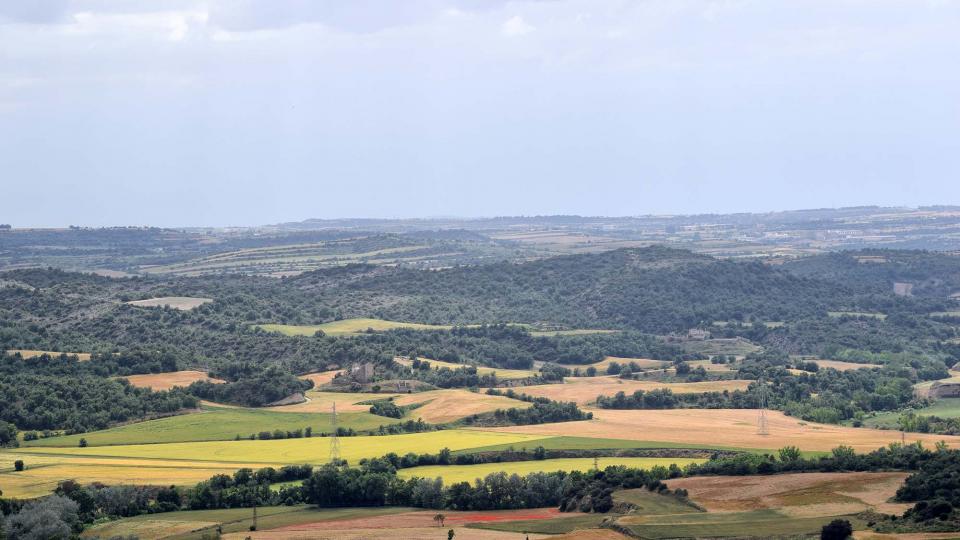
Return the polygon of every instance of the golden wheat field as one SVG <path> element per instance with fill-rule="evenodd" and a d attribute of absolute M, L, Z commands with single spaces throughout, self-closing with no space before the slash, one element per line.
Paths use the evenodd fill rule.
<path fill-rule="evenodd" d="M 638 390 L 649 391 L 666 387 L 675 393 L 698 393 L 729 390 L 745 390 L 752 381 L 744 380 L 730 380 L 687 383 L 670 383 L 651 381 L 641 381 L 625 380 L 612 376 L 600 377 L 567 377 L 565 383 L 515 387 L 514 391 L 536 397 L 545 397 L 559 401 L 572 401 L 582 405 L 595 402 L 598 395 L 612 396 L 621 391 L 630 394 Z"/>
<path fill-rule="evenodd" d="M 827 451 L 840 445 L 851 446 L 859 452 L 867 452 L 901 440 L 901 432 L 805 422 L 776 411 L 766 411 L 770 435 L 757 435 L 758 409 L 682 409 L 660 410 L 620 410 L 592 409 L 594 420 L 567 423 L 491 428 L 497 432 L 546 436 L 575 435 L 585 437 L 612 438 L 731 448 L 776 449 L 790 444 L 806 451 Z M 950 436 L 907 433 L 903 439 L 908 443 L 919 441 L 930 447 L 942 439 L 953 447 L 960 446 L 960 436 Z"/>
<path fill-rule="evenodd" d="M 611 363 L 616 363 L 620 365 L 627 365 L 634 363 L 643 369 L 656 369 L 671 365 L 668 361 L 640 358 L 630 358 L 607 356 L 601 361 L 590 364 L 559 364 L 569 369 L 579 369 L 582 371 L 590 367 L 594 367 L 601 374 L 605 373 Z"/>
<path fill-rule="evenodd" d="M 131 385 L 138 387 L 149 388 L 155 391 L 162 391 L 169 390 L 177 386 L 182 387 L 186 387 L 194 382 L 201 381 L 207 381 L 215 383 L 223 383 L 223 380 L 209 377 L 208 374 L 200 371 L 186 370 L 182 371 L 152 374 L 136 375 L 124 377 Z"/>

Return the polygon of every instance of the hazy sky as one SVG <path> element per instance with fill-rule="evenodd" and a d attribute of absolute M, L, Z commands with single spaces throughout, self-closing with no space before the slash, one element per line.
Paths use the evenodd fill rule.
<path fill-rule="evenodd" d="M 0 0 L 0 222 L 23 226 L 144 224 L 159 225 L 250 225 L 319 217 L 489 216 L 570 213 L 593 215 L 751 211 L 868 204 L 897 205 L 960 204 L 960 0 L 558 0 L 554 1 L 410 0 Z"/>

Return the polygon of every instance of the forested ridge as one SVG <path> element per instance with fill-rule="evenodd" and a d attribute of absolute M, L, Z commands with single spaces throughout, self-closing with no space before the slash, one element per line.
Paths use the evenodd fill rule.
<path fill-rule="evenodd" d="M 531 369 L 536 361 L 547 363 L 534 376 L 544 382 L 557 381 L 571 372 L 553 364 L 588 364 L 610 356 L 678 361 L 678 377 L 684 360 L 706 357 L 688 352 L 668 336 L 684 336 L 689 328 L 707 329 L 717 337 L 744 337 L 770 352 L 761 368 L 749 362 L 739 367 L 737 377 L 754 379 L 762 374 L 777 384 L 798 384 L 781 376 L 786 354 L 810 354 L 828 358 L 887 364 L 887 354 L 910 355 L 903 367 L 890 366 L 868 381 L 840 383 L 819 374 L 801 390 L 791 389 L 781 407 L 802 417 L 831 421 L 853 418 L 860 412 L 895 409 L 910 402 L 904 391 L 893 392 L 897 399 L 880 398 L 892 384 L 901 386 L 942 376 L 960 357 L 957 327 L 950 320 L 928 317 L 930 312 L 955 309 L 956 301 L 938 293 L 947 292 L 960 262 L 955 256 L 922 252 L 894 252 L 883 255 L 909 268 L 891 271 L 898 280 L 906 272 L 943 285 L 917 297 L 897 297 L 880 281 L 890 278 L 873 264 L 853 263 L 862 253 L 831 255 L 781 266 L 721 260 L 677 249 L 654 247 L 550 258 L 523 263 L 499 263 L 431 271 L 352 264 L 279 279 L 252 276 L 111 278 L 51 269 L 15 270 L 0 275 L 0 348 L 93 352 L 96 357 L 82 370 L 97 369 L 96 377 L 197 368 L 229 381 L 226 385 L 195 384 L 190 393 L 205 399 L 259 406 L 307 388 L 293 375 L 366 362 L 376 363 L 381 378 L 411 378 L 439 388 L 495 386 L 500 382 L 472 369 L 412 370 L 393 363 L 396 355 L 507 369 Z M 346 317 L 367 317 L 455 326 L 448 330 L 397 330 L 341 336 L 285 336 L 256 328 L 263 323 L 318 324 Z M 190 296 L 214 299 L 190 311 L 135 307 L 124 302 L 160 296 Z M 536 336 L 520 323 L 538 327 L 602 329 L 616 332 L 578 335 Z M 101 420 L 82 424 L 61 418 L 56 421 L 31 423 L 78 429 L 102 425 Z M 42 361 L 23 364 L 26 375 L 52 377 L 44 370 Z M 139 354 L 143 363 L 125 367 L 111 364 Z M 684 380 L 703 380 L 713 376 L 697 370 Z M 859 283 L 857 272 L 875 277 Z"/>

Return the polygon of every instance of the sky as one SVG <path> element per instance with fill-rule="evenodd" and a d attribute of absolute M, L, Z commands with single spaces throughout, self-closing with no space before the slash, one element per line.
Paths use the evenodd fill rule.
<path fill-rule="evenodd" d="M 22 227 L 81 225 L 229 226 L 266 224 L 312 218 L 543 215 L 547 214 L 624 215 L 761 211 L 864 205 L 911 206 L 960 202 L 960 0 L 108 0 L 0 0 L 0 222 Z"/>

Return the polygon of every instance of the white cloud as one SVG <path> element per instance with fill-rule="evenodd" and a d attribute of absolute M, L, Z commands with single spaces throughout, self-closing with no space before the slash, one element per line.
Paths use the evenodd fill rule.
<path fill-rule="evenodd" d="M 536 28 L 525 21 L 521 16 L 515 15 L 503 23 L 501 30 L 502 34 L 509 37 L 521 36 L 533 32 Z"/>

